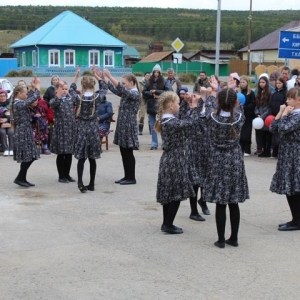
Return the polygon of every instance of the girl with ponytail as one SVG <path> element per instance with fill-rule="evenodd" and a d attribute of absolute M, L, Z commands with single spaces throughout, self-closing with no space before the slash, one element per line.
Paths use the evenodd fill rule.
<path fill-rule="evenodd" d="M 36 76 L 31 82 L 31 88 L 27 92 L 27 88 L 21 85 L 17 85 L 14 90 L 12 95 L 11 112 L 11 118 L 12 124 L 15 129 L 14 134 L 14 151 L 13 149 L 14 160 L 21 164 L 19 173 L 14 181 L 14 183 L 20 186 L 28 188 L 34 186 L 34 184 L 27 181 L 27 172 L 29 168 L 33 161 L 38 159 L 39 155 L 37 149 L 33 136 L 32 130 L 30 122 L 30 111 L 29 106 L 38 99 L 39 95 L 40 85 L 40 80 Z"/>
<path fill-rule="evenodd" d="M 203 200 L 206 202 L 216 203 L 216 210 L 215 214 L 218 236 L 218 240 L 214 245 L 220 248 L 224 248 L 226 243 L 234 247 L 238 247 L 238 234 L 240 218 L 240 213 L 238 204 L 249 198 L 249 193 L 247 180 L 245 171 L 243 153 L 239 142 L 241 130 L 245 120 L 242 108 L 239 104 L 236 92 L 231 88 L 220 90 L 217 99 L 218 108 L 216 112 L 209 111 L 207 117 L 207 124 L 210 148 L 209 148 L 208 165 L 205 182 L 204 181 Z M 229 205 L 231 228 L 231 235 L 229 239 L 225 241 L 226 209 Z"/>
<path fill-rule="evenodd" d="M 77 168 L 78 180 L 78 189 L 84 194 L 87 190 L 94 191 L 94 184 L 96 172 L 96 159 L 100 158 L 101 152 L 101 147 L 97 116 L 98 107 L 102 99 L 102 97 L 106 95 L 107 91 L 107 86 L 101 78 L 102 72 L 93 68 L 94 77 L 88 76 L 84 76 L 81 81 L 82 90 L 81 95 L 77 95 L 75 103 L 77 108 L 76 115 L 77 121 L 74 142 L 74 155 L 78 160 Z M 84 165 L 87 158 L 90 164 L 90 180 L 89 185 L 84 186 L 82 177 L 83 175 Z M 77 90 L 76 81 L 70 85 L 70 94 L 75 95 Z M 99 92 L 95 93 L 95 86 L 96 84 L 95 77 L 99 84 Z M 77 78 L 81 69 L 77 68 Z"/>
<path fill-rule="evenodd" d="M 157 120 L 154 127 L 157 132 L 161 133 L 163 144 L 163 153 L 160 160 L 157 187 L 157 202 L 161 203 L 163 208 L 163 223 L 160 229 L 164 232 L 172 234 L 178 234 L 183 233 L 182 228 L 176 227 L 173 223 L 181 202 L 187 198 L 196 196 L 194 190 L 192 182 L 190 180 L 188 166 L 188 160 L 185 155 L 186 145 L 186 141 L 183 133 L 187 130 L 199 123 L 200 114 L 203 106 L 203 101 L 197 106 L 200 96 L 196 95 L 192 96 L 191 110 L 190 114 L 184 119 L 179 119 L 176 117 L 179 112 L 179 98 L 177 94 L 173 92 L 163 92 L 158 99 L 158 107 Z"/>

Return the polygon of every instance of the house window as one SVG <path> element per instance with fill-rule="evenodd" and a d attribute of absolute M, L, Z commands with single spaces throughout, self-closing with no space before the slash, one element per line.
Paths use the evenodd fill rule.
<path fill-rule="evenodd" d="M 60 66 L 60 60 L 59 55 L 60 51 L 58 50 L 49 50 L 49 66 Z"/>
<path fill-rule="evenodd" d="M 89 65 L 90 67 L 94 66 L 94 65 L 99 67 L 99 62 L 100 60 L 99 58 L 100 54 L 99 56 L 99 51 L 95 50 L 90 50 L 89 53 Z"/>
<path fill-rule="evenodd" d="M 25 67 L 26 67 L 26 52 L 22 52 L 22 66 Z"/>
<path fill-rule="evenodd" d="M 112 51 L 104 51 L 104 67 L 114 67 L 114 52 Z"/>
<path fill-rule="evenodd" d="M 75 67 L 75 51 L 73 50 L 65 50 L 64 53 L 64 57 L 65 67 L 70 67 L 68 66 Z"/>
<path fill-rule="evenodd" d="M 36 52 L 34 49 L 32 52 L 32 66 L 35 67 L 36 67 Z"/>

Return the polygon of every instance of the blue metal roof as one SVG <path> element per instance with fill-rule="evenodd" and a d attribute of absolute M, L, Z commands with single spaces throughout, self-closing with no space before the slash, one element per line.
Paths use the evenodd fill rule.
<path fill-rule="evenodd" d="M 10 46 L 12 48 L 36 45 L 62 45 L 85 46 L 94 46 L 125 47 L 126 44 L 99 28 L 83 18 L 70 11 L 65 11 L 54 18 L 39 28 Z"/>

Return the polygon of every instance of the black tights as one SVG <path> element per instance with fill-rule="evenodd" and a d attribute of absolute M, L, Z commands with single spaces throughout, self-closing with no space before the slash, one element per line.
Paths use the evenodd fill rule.
<path fill-rule="evenodd" d="M 173 223 L 176 215 L 179 208 L 180 204 L 181 201 L 174 201 L 163 205 L 163 224 L 169 226 L 173 226 Z"/>
<path fill-rule="evenodd" d="M 191 215 L 199 215 L 199 213 L 197 207 L 197 196 L 199 187 L 197 186 L 193 186 L 195 193 L 195 197 L 190 197 L 190 203 L 191 211 Z"/>
<path fill-rule="evenodd" d="M 223 243 L 225 242 L 225 237 L 226 215 L 226 209 L 227 205 L 217 204 L 216 205 L 216 209 L 215 216 L 217 228 L 218 236 L 218 242 Z M 240 212 L 238 204 L 228 204 L 230 213 L 231 233 L 229 240 L 234 241 L 238 241 L 238 234 L 240 219 Z"/>
<path fill-rule="evenodd" d="M 292 220 L 290 223 L 295 226 L 299 226 L 300 228 L 300 195 L 294 195 L 290 196 L 286 196 L 291 212 L 292 216 Z"/>
<path fill-rule="evenodd" d="M 27 174 L 27 172 L 29 168 L 33 161 L 29 161 L 31 162 L 22 162 L 20 166 L 20 170 L 18 175 L 16 179 L 20 181 L 22 181 L 27 182 L 26 178 Z"/>
<path fill-rule="evenodd" d="M 130 180 L 135 180 L 135 158 L 133 154 L 133 148 L 128 148 L 120 147 L 120 151 L 121 153 L 124 171 L 124 178 Z"/>
<path fill-rule="evenodd" d="M 86 159 L 84 158 L 78 160 L 77 168 L 78 178 L 78 186 L 83 186 L 83 182 L 82 178 L 83 176 L 84 166 Z M 89 186 L 93 187 L 94 186 L 96 171 L 96 160 L 91 158 L 87 158 L 89 159 L 90 167 L 90 181 Z"/>
<path fill-rule="evenodd" d="M 57 156 L 56 163 L 59 176 L 59 179 L 67 178 L 70 177 L 70 172 L 72 161 L 72 154 L 58 154 Z"/>

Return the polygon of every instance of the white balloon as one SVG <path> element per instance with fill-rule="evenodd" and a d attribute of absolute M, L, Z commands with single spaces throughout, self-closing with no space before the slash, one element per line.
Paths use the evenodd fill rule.
<path fill-rule="evenodd" d="M 254 119 L 252 124 L 255 129 L 262 129 L 264 125 L 264 122 L 262 118 L 258 117 Z"/>

